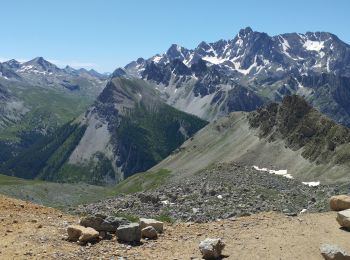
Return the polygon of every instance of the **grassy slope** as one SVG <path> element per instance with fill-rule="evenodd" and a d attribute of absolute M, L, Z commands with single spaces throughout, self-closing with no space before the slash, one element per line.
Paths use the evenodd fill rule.
<path fill-rule="evenodd" d="M 303 149 L 295 150 L 288 148 L 283 140 L 277 140 L 273 142 L 269 142 L 264 138 L 259 138 L 257 130 L 250 128 L 246 113 L 233 113 L 228 116 L 218 120 L 207 126 L 200 131 L 192 138 L 186 141 L 182 146 L 169 156 L 149 171 L 156 171 L 160 169 L 167 169 L 172 171 L 174 178 L 181 178 L 188 174 L 193 174 L 204 169 L 212 164 L 220 162 L 236 162 L 251 166 L 255 165 L 261 168 L 265 167 L 276 170 L 285 169 L 296 178 L 302 181 L 320 181 L 329 183 L 347 181 L 348 177 L 349 167 L 344 165 L 324 164 L 316 164 L 302 157 Z"/>
<path fill-rule="evenodd" d="M 24 200 L 29 200 L 39 204 L 41 204 L 52 207 L 65 208 L 81 204 L 89 203 L 93 202 L 123 193 L 132 193 L 151 189 L 155 188 L 165 182 L 170 175 L 170 171 L 164 170 L 160 170 L 156 172 L 148 172 L 136 174 L 117 185 L 112 187 L 104 187 L 85 184 L 82 183 L 68 184 L 48 182 L 39 180 L 27 180 L 15 177 L 0 174 L 0 193 L 9 196 Z"/>
<path fill-rule="evenodd" d="M 41 204 L 49 206 L 62 208 L 95 201 L 105 198 L 114 194 L 114 191 L 110 189 L 106 189 L 102 187 L 84 184 L 65 184 L 53 183 L 36 180 L 26 180 L 14 177 L 3 175 L 0 174 L 0 193 L 13 197 L 25 200 L 29 200 Z"/>

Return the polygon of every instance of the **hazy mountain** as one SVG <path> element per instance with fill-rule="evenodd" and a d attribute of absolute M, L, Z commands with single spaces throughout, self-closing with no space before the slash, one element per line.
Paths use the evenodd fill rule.
<path fill-rule="evenodd" d="M 37 140 L 39 136 L 44 136 L 54 132 L 59 127 L 77 117 L 91 105 L 97 96 L 102 90 L 106 83 L 106 77 L 88 73 L 84 74 L 74 73 L 78 70 L 67 71 L 66 69 L 62 69 L 40 57 L 27 62 L 21 63 L 15 60 L 10 60 L 6 62 L 0 63 L 0 163 L 9 159 L 28 147 Z"/>

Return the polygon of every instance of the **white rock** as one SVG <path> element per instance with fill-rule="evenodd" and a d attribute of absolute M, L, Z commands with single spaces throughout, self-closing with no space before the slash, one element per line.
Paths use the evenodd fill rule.
<path fill-rule="evenodd" d="M 224 242 L 219 238 L 215 239 L 212 239 L 208 238 L 203 241 L 201 241 L 199 245 L 199 249 L 204 259 L 214 259 L 219 258 L 225 246 Z"/>

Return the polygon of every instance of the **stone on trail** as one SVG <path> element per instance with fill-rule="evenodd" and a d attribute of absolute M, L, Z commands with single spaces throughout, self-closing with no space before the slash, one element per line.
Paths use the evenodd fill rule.
<path fill-rule="evenodd" d="M 84 226 L 85 227 L 89 227 L 93 228 L 98 231 L 116 232 L 117 228 L 121 225 L 124 225 L 130 223 L 125 219 L 117 217 L 113 217 L 93 216 L 89 216 L 87 217 L 83 217 L 80 221 L 80 225 Z"/>
<path fill-rule="evenodd" d="M 350 209 L 346 209 L 348 210 L 339 211 L 337 214 L 337 215 L 336 219 L 340 226 L 341 226 L 345 228 L 350 229 Z"/>
<path fill-rule="evenodd" d="M 141 239 L 141 229 L 139 224 L 137 223 L 131 223 L 127 225 L 122 225 L 117 228 L 117 233 L 116 233 L 119 240 L 127 242 L 139 242 Z"/>
<path fill-rule="evenodd" d="M 146 228 L 144 227 L 152 226 L 158 233 L 162 233 L 163 231 L 164 223 L 160 221 L 158 221 L 154 219 L 140 218 L 140 221 L 139 221 L 141 229 Z"/>
<path fill-rule="evenodd" d="M 78 225 L 71 225 L 67 227 L 68 238 L 70 241 L 74 241 L 87 242 L 92 241 L 98 238 L 99 236 L 99 234 L 95 229 L 91 228 L 86 228 L 82 226 Z"/>
<path fill-rule="evenodd" d="M 336 245 L 324 244 L 320 246 L 321 255 L 327 260 L 350 260 L 350 256 L 342 249 L 338 246 Z"/>
<path fill-rule="evenodd" d="M 158 236 L 157 232 L 155 228 L 151 226 L 150 226 L 143 228 L 141 231 L 142 236 L 143 238 L 156 239 Z"/>
<path fill-rule="evenodd" d="M 332 196 L 330 200 L 330 206 L 331 210 L 338 211 L 349 209 L 350 209 L 350 196 L 344 195 L 335 195 L 337 196 Z"/>
<path fill-rule="evenodd" d="M 223 241 L 219 238 L 215 239 L 212 239 L 208 238 L 200 242 L 199 247 L 199 249 L 204 259 L 218 259 L 221 255 L 223 248 L 224 250 L 225 245 Z"/>

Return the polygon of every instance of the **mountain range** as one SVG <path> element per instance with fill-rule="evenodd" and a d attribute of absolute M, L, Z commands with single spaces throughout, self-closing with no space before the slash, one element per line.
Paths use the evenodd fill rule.
<path fill-rule="evenodd" d="M 159 54 L 147 59 L 140 58 L 115 71 L 107 77 L 94 71 L 76 70 L 69 67 L 61 69 L 41 58 L 24 63 L 12 61 L 1 64 L 2 76 L 0 87 L 0 102 L 6 104 L 2 110 L 4 137 L 13 135 L 11 141 L 3 141 L 1 170 L 7 174 L 27 178 L 36 178 L 61 182 L 87 182 L 93 184 L 114 184 L 138 172 L 167 169 L 177 176 L 203 169 L 221 161 L 238 161 L 246 165 L 278 170 L 287 168 L 291 175 L 304 181 L 335 182 L 347 178 L 348 166 L 346 162 L 347 154 L 348 131 L 346 127 L 350 125 L 350 107 L 348 102 L 350 95 L 350 47 L 331 33 L 322 32 L 292 33 L 273 36 L 247 28 L 243 29 L 231 40 L 222 40 L 212 43 L 201 42 L 193 51 L 174 44 L 163 54 Z M 53 93 L 58 93 L 75 111 L 63 120 L 58 120 L 60 109 L 52 111 L 57 117 L 44 119 L 47 113 L 33 114 L 18 131 L 18 123 L 30 113 L 30 107 L 23 102 L 32 88 L 51 97 Z M 75 100 L 86 100 L 77 110 Z M 19 89 L 16 95 L 12 95 L 12 85 Z"/>

